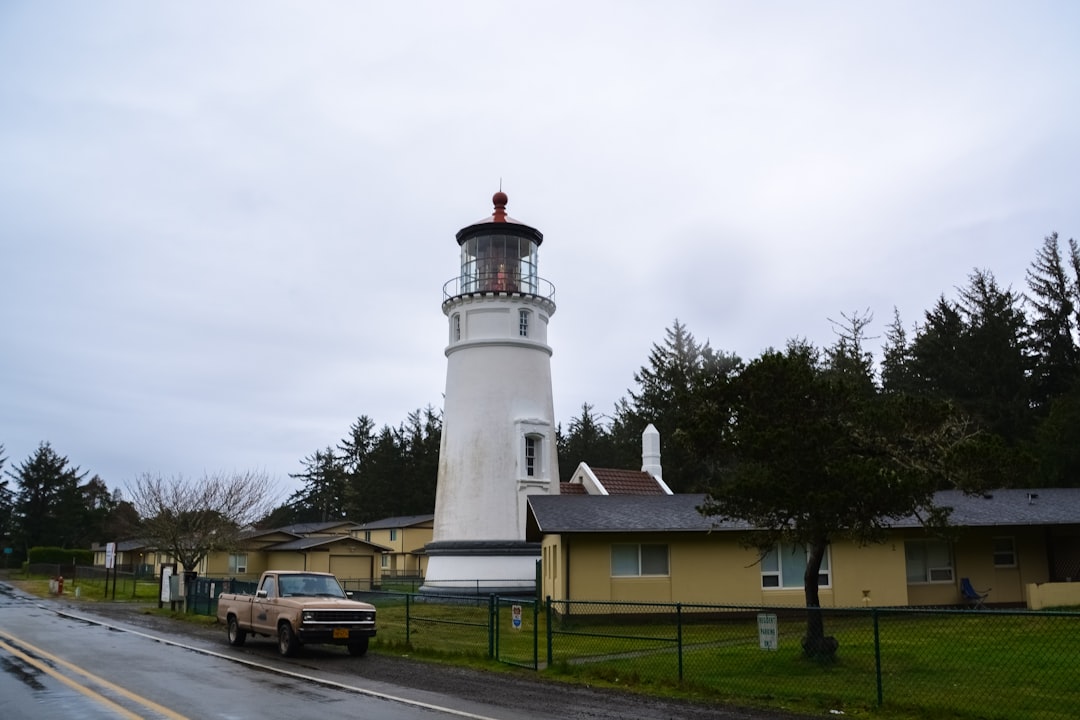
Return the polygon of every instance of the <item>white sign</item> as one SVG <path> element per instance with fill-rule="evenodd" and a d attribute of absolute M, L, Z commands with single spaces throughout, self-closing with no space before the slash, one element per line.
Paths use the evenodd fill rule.
<path fill-rule="evenodd" d="M 512 605 L 512 625 L 515 630 L 520 630 L 522 626 L 522 605 Z"/>
<path fill-rule="evenodd" d="M 171 580 L 173 573 L 173 568 L 170 566 L 163 566 L 161 572 L 161 581 L 160 600 L 163 602 L 171 602 Z"/>
<path fill-rule="evenodd" d="M 764 650 L 778 650 L 778 620 L 776 614 L 766 613 L 759 613 L 757 617 L 760 648 Z"/>
<path fill-rule="evenodd" d="M 105 557 L 105 569 L 113 569 L 115 565 L 115 553 L 116 547 L 114 542 L 109 542 L 106 544 Z"/>

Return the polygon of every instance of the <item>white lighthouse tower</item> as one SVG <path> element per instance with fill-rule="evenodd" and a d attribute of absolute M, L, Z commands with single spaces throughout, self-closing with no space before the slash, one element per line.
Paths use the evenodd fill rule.
<path fill-rule="evenodd" d="M 538 250 L 544 237 L 540 231 L 506 215 L 507 196 L 501 190 L 493 196 L 494 214 L 462 229 L 455 235 L 460 248 L 460 274 L 444 285 L 442 309 L 448 320 L 447 371 L 433 538 L 425 548 L 429 558 L 423 592 L 517 593 L 533 591 L 539 544 L 525 542 L 525 502 L 527 494 L 559 494 L 559 484 L 550 363 L 552 351 L 547 341 L 548 323 L 555 310 L 553 285 L 538 276 Z"/>

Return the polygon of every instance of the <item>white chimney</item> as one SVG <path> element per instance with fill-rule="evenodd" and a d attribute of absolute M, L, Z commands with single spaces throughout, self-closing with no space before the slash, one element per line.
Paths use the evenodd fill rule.
<path fill-rule="evenodd" d="M 646 472 L 658 479 L 662 479 L 662 472 L 660 448 L 660 436 L 658 431 L 651 422 L 642 434 L 642 471 Z"/>

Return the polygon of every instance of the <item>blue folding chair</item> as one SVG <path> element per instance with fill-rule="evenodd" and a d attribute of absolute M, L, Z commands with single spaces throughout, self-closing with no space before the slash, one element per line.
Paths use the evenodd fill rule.
<path fill-rule="evenodd" d="M 984 601 L 988 596 L 992 588 L 987 588 L 986 590 L 978 591 L 972 585 L 969 578 L 966 577 L 961 579 L 961 593 L 964 599 L 971 605 L 973 609 L 985 609 Z"/>

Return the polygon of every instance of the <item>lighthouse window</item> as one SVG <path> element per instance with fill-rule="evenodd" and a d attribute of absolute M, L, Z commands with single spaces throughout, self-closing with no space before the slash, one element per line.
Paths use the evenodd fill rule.
<path fill-rule="evenodd" d="M 453 319 L 452 341 L 460 341 L 461 337 L 461 319 L 460 314 L 454 314 Z"/>
<path fill-rule="evenodd" d="M 529 337 L 529 311 L 525 310 L 519 310 L 519 335 L 523 337 Z"/>
<path fill-rule="evenodd" d="M 525 437 L 525 468 L 527 476 L 532 477 L 539 475 L 539 447 L 541 439 L 536 436 L 530 435 Z"/>

